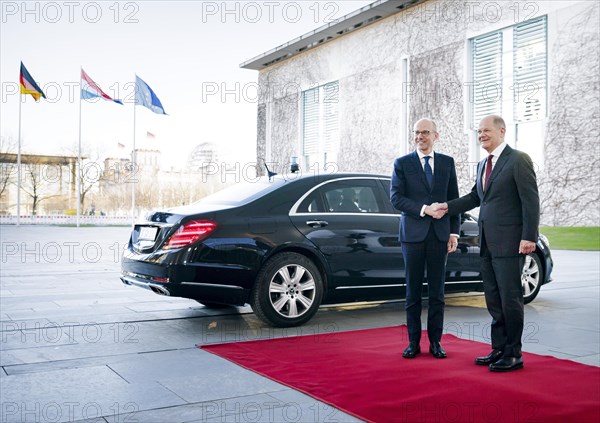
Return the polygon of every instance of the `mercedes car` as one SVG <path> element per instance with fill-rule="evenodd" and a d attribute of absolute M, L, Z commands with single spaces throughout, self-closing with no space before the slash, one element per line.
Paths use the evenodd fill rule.
<path fill-rule="evenodd" d="M 405 269 L 398 235 L 400 214 L 389 202 L 390 176 L 348 173 L 302 175 L 295 173 L 283 175 L 268 175 L 233 185 L 189 205 L 150 212 L 134 225 L 127 248 L 122 258 L 122 283 L 152 290 L 156 294 L 194 299 L 208 307 L 249 304 L 257 316 L 269 325 L 287 327 L 304 324 L 312 318 L 322 304 L 401 299 L 405 297 Z M 447 257 L 446 293 L 482 291 L 477 218 L 470 214 L 462 214 L 458 250 Z M 531 302 L 551 279 L 553 264 L 548 240 L 540 234 L 535 252 L 523 257 L 522 282 L 525 303 Z M 428 288 L 424 280 L 424 294 Z"/>

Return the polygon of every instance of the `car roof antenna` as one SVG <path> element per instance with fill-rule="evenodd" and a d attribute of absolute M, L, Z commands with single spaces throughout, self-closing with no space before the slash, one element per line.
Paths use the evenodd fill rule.
<path fill-rule="evenodd" d="M 269 180 L 270 181 L 273 176 L 277 175 L 277 173 L 275 172 L 270 171 L 265 161 L 264 164 L 264 165 L 267 171 L 268 176 Z"/>

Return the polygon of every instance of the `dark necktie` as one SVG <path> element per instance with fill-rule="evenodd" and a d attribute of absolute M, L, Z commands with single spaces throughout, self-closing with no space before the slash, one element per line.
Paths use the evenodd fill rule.
<path fill-rule="evenodd" d="M 433 180 L 433 174 L 432 169 L 429 163 L 430 156 L 425 156 L 424 172 L 430 189 L 432 188 Z"/>
<path fill-rule="evenodd" d="M 489 155 L 487 159 L 485 175 L 484 182 L 484 191 L 487 189 L 490 176 L 492 172 L 492 161 L 493 155 Z"/>

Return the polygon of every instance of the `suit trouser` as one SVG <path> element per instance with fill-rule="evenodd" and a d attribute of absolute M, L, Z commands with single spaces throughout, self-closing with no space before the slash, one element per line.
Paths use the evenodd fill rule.
<path fill-rule="evenodd" d="M 522 337 L 524 321 L 524 307 L 521 277 L 522 258 L 518 256 L 508 257 L 492 257 L 487 248 L 482 248 L 482 264 L 481 268 L 487 308 L 492 318 L 491 331 L 492 349 L 503 350 L 506 357 L 521 357 Z"/>
<path fill-rule="evenodd" d="M 444 308 L 445 304 L 444 297 L 445 272 L 447 255 L 447 241 L 441 241 L 437 239 L 432 224 L 423 242 L 402 242 L 402 252 L 404 257 L 406 273 L 406 300 L 405 307 L 407 318 L 407 323 L 410 342 L 420 343 L 421 334 L 421 312 L 422 308 L 421 301 L 425 269 L 427 269 L 427 275 L 429 298 L 427 327 L 429 342 L 440 342 L 443 330 Z"/>

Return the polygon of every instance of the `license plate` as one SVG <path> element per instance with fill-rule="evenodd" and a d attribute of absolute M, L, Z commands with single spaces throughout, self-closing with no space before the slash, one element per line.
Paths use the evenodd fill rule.
<path fill-rule="evenodd" d="M 141 227 L 140 230 L 138 238 L 139 240 L 154 241 L 156 237 L 158 231 L 158 227 Z"/>

